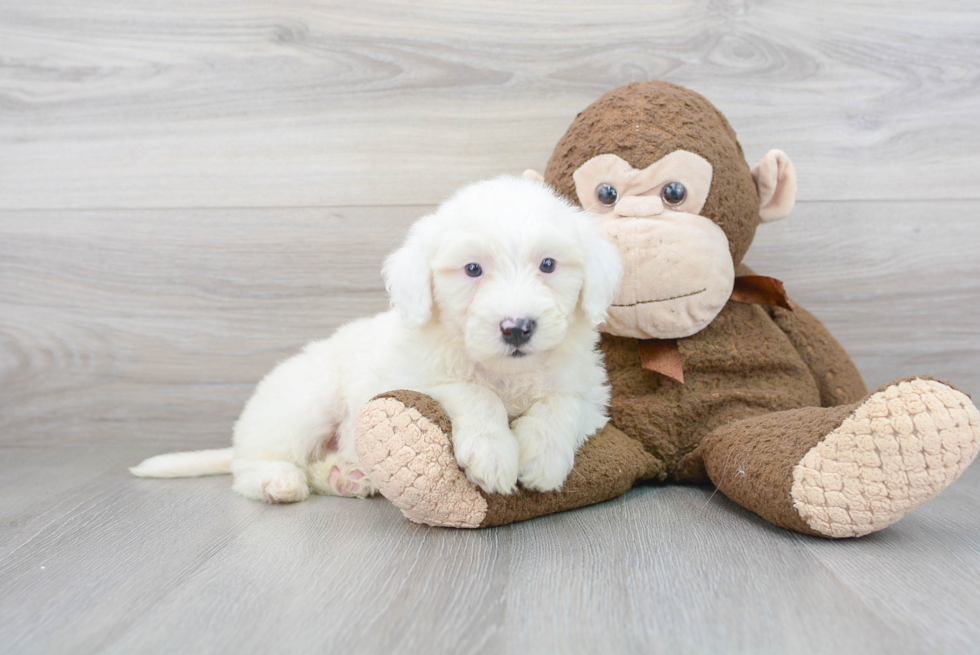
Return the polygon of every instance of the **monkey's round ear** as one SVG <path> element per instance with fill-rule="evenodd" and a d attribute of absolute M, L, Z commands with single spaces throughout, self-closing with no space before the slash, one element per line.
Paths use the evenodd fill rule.
<path fill-rule="evenodd" d="M 532 169 L 526 169 L 522 175 L 524 178 L 543 183 L 544 179 L 543 175 Z"/>
<path fill-rule="evenodd" d="M 751 168 L 751 173 L 756 183 L 760 198 L 760 218 L 763 223 L 774 221 L 784 218 L 788 215 L 794 206 L 797 187 L 795 167 L 787 155 L 781 150 L 775 149 L 769 151 L 756 165 Z"/>

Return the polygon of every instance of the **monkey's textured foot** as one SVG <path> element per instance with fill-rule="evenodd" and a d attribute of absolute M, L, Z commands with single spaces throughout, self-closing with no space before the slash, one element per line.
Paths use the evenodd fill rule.
<path fill-rule="evenodd" d="M 853 537 L 865 535 L 891 525 L 938 494 L 959 477 L 976 456 L 980 447 L 980 414 L 967 395 L 936 380 L 918 378 L 891 384 L 872 394 L 837 428 L 807 453 L 793 470 L 792 496 L 795 508 L 803 520 L 817 532 L 832 537 Z"/>
<path fill-rule="evenodd" d="M 437 402 L 424 394 L 408 391 L 395 391 L 377 397 L 368 402 L 359 414 L 356 442 L 359 458 L 380 492 L 401 510 L 406 517 L 415 522 L 437 526 L 468 528 L 480 527 L 487 515 L 487 500 L 477 487 L 469 481 L 456 463 L 450 440 L 450 421 Z"/>
<path fill-rule="evenodd" d="M 663 479 L 664 464 L 644 451 L 638 442 L 609 426 L 591 437 L 576 455 L 575 464 L 561 491 L 539 492 L 522 489 L 513 495 L 487 494 L 469 481 L 456 462 L 451 443 L 451 422 L 438 403 L 426 395 L 410 391 L 396 391 L 383 394 L 370 401 L 360 412 L 356 444 L 361 463 L 382 494 L 400 508 L 405 516 L 413 521 L 435 526 L 475 528 L 501 525 L 598 503 L 622 495 L 639 479 Z"/>
<path fill-rule="evenodd" d="M 695 455 L 702 458 L 708 476 L 729 498 L 778 525 L 804 533 L 835 538 L 863 536 L 889 526 L 941 492 L 962 474 L 980 450 L 980 414 L 967 395 L 942 382 L 926 378 L 912 378 L 887 384 L 855 404 L 826 408 L 801 408 L 743 420 L 719 428 L 706 438 Z"/>

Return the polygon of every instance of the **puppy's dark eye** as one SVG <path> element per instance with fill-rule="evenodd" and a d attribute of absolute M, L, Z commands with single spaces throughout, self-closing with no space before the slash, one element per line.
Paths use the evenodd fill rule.
<path fill-rule="evenodd" d="M 475 263 L 471 263 L 466 265 L 465 270 L 467 275 L 471 277 L 477 277 L 481 276 L 483 272 L 482 268 L 479 264 Z"/>
<path fill-rule="evenodd" d="M 600 183 L 596 189 L 596 196 L 600 203 L 606 206 L 614 206 L 618 200 L 618 192 L 613 186 L 607 183 Z"/>
<path fill-rule="evenodd" d="M 556 266 L 556 262 L 550 258 L 545 258 L 541 263 L 539 268 L 542 272 L 546 273 L 550 273 L 554 271 Z"/>
<path fill-rule="evenodd" d="M 675 206 L 683 203 L 687 195 L 686 187 L 681 182 L 671 182 L 664 186 L 661 193 L 662 200 L 667 205 Z"/>

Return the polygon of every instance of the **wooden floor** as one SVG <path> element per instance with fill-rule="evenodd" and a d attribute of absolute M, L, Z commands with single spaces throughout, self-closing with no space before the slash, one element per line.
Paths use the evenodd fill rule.
<path fill-rule="evenodd" d="M 729 117 L 751 162 L 773 147 L 789 152 L 800 174 L 800 202 L 789 220 L 761 227 L 747 262 L 760 273 L 782 278 L 791 296 L 819 316 L 851 353 L 871 387 L 911 373 L 941 376 L 976 396 L 980 384 L 980 6 L 952 0 L 589 3 L 267 0 L 225 3 L 212 0 L 0 0 L 0 654 L 15 653 L 868 653 L 980 653 L 980 468 L 974 466 L 942 496 L 893 527 L 859 541 L 831 542 L 778 531 L 706 488 L 640 488 L 611 503 L 504 528 L 474 532 L 428 529 L 409 524 L 388 502 L 315 498 L 295 506 L 269 507 L 234 496 L 228 478 L 158 481 L 129 478 L 125 467 L 168 448 L 221 446 L 253 385 L 276 361 L 348 320 L 386 307 L 379 264 L 410 223 L 463 183 L 543 166 L 573 116 L 606 90 L 633 80 L 664 78 L 703 92 Z"/>
<path fill-rule="evenodd" d="M 832 542 L 778 530 L 706 488 L 649 486 L 602 505 L 497 529 L 477 531 L 425 528 L 406 521 L 388 501 L 317 497 L 293 506 L 268 506 L 233 495 L 228 477 L 173 481 L 140 480 L 126 476 L 125 465 L 155 451 L 143 445 L 0 449 L 0 509 L 5 540 L 0 545 L 0 611 L 3 653 L 513 653 L 973 653 L 980 643 L 977 612 L 980 589 L 980 543 L 976 515 L 980 469 L 974 466 L 945 494 L 892 528 L 859 540 Z"/>

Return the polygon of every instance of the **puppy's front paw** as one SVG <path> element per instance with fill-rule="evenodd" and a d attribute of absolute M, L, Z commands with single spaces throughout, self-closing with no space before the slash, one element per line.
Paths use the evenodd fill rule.
<path fill-rule="evenodd" d="M 549 432 L 549 427 L 538 420 L 526 416 L 514 422 L 513 427 L 520 449 L 520 469 L 518 479 L 524 488 L 539 491 L 551 491 L 561 489 L 574 464 L 574 452 L 570 444 L 557 440 Z"/>
<path fill-rule="evenodd" d="M 479 431 L 454 430 L 453 442 L 457 461 L 469 480 L 488 493 L 512 494 L 516 488 L 519 465 L 519 456 L 517 442 L 509 430 L 495 431 L 489 428 Z"/>

